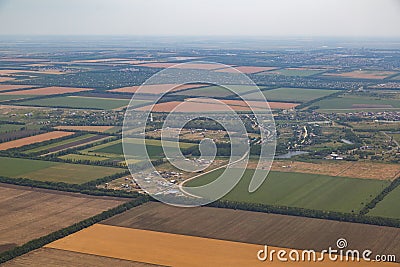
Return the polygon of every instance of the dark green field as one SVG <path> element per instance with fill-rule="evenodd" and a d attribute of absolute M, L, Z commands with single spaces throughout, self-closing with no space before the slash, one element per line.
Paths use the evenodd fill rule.
<path fill-rule="evenodd" d="M 25 178 L 38 181 L 61 182 L 75 184 L 80 184 L 117 173 L 121 173 L 125 170 L 118 168 L 114 168 L 86 165 L 70 164 L 54 162 L 35 160 L 15 158 L 10 158 L 0 157 L 0 162 L 1 176 L 13 178 Z"/>
<path fill-rule="evenodd" d="M 26 126 L 22 125 L 12 124 L 0 124 L 0 134 L 3 133 L 14 131 L 17 131 Z"/>
<path fill-rule="evenodd" d="M 172 95 L 181 95 L 197 97 L 197 96 L 212 97 L 227 97 L 235 95 L 236 94 L 231 91 L 223 87 L 219 86 L 211 86 L 207 87 L 204 87 L 196 89 L 187 90 L 180 92 L 175 93 Z M 235 90 L 240 94 L 244 94 L 250 91 L 257 90 L 257 86 L 242 85 L 244 86 L 236 85 L 232 85 L 228 88 Z M 262 87 L 259 88 L 262 89 Z"/>
<path fill-rule="evenodd" d="M 93 155 L 96 154 L 100 155 L 105 153 L 105 155 L 110 154 L 118 156 L 123 156 L 124 153 L 121 141 L 115 141 L 108 144 L 103 144 L 98 146 L 91 149 L 84 150 L 83 152 Z M 148 154 L 150 158 L 161 158 L 163 155 L 163 149 L 161 145 L 161 141 L 159 140 L 146 139 L 146 145 Z M 132 138 L 126 138 L 126 146 L 128 153 L 132 152 L 131 156 L 135 156 L 135 152 L 141 143 L 140 139 Z M 195 146 L 195 144 L 187 143 L 180 143 L 180 147 L 183 149 Z M 165 144 L 167 146 L 169 145 L 169 141 L 166 141 Z"/>
<path fill-rule="evenodd" d="M 242 202 L 259 203 L 273 205 L 295 207 L 328 211 L 349 212 L 358 212 L 390 183 L 387 181 L 348 178 L 344 177 L 335 177 L 320 175 L 297 173 L 275 172 L 271 172 L 262 186 L 255 193 L 248 193 L 248 188 L 250 180 L 254 170 L 247 170 L 239 183 L 224 199 L 234 201 Z M 222 169 L 203 176 L 197 179 L 188 182 L 186 186 L 199 186 L 210 182 L 216 179 L 223 171 Z"/>
<path fill-rule="evenodd" d="M 105 153 L 123 155 L 123 150 L 122 143 L 118 143 L 113 145 L 112 145 L 96 150 L 92 152 Z M 148 155 L 152 158 L 158 158 L 163 156 L 163 150 L 161 146 L 151 145 L 146 145 Z M 126 150 L 134 152 L 139 146 L 139 144 L 126 144 Z"/>
<path fill-rule="evenodd" d="M 376 205 L 376 207 L 369 212 L 368 215 L 374 216 L 385 217 L 395 218 L 400 219 L 400 187 L 397 187 L 396 189 L 391 192 L 381 201 Z"/>
<path fill-rule="evenodd" d="M 123 107 L 129 104 L 129 99 L 122 99 L 108 98 L 110 99 L 103 98 L 89 97 L 67 96 L 63 96 L 61 97 L 57 97 L 41 99 L 32 100 L 24 101 L 19 103 L 20 105 L 35 106 L 61 107 L 72 108 L 102 109 L 106 110 L 110 109 L 114 109 Z M 144 100 L 142 101 L 138 101 L 137 105 L 148 103 Z"/>
<path fill-rule="evenodd" d="M 314 107 L 318 107 L 320 111 L 343 112 L 347 110 L 354 110 L 372 111 L 381 110 L 387 110 L 400 109 L 400 100 L 395 99 L 372 97 L 367 96 L 351 95 L 344 95 L 342 96 L 325 99 L 317 102 L 312 105 Z"/>
<path fill-rule="evenodd" d="M 0 94 L 0 101 L 15 100 L 20 99 L 24 99 L 32 97 L 32 95 L 8 95 Z"/>

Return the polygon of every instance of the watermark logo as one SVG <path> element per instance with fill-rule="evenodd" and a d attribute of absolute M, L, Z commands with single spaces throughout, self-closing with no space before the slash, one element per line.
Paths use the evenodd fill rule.
<path fill-rule="evenodd" d="M 122 135 L 122 144 L 126 162 L 134 180 L 143 190 L 161 202 L 178 206 L 196 206 L 205 205 L 221 198 L 231 191 L 240 181 L 245 172 L 245 168 L 249 162 L 251 150 L 257 147 L 256 160 L 252 154 L 252 161 L 256 163 L 256 169 L 252 175 L 248 188 L 248 192 L 254 192 L 262 185 L 271 167 L 275 152 L 276 142 L 276 133 L 274 119 L 268 103 L 259 87 L 246 75 L 227 65 L 207 62 L 189 62 L 164 69 L 151 77 L 136 90 L 125 113 Z M 227 158 L 225 154 L 223 165 L 214 164 L 222 148 L 230 152 Z M 221 132 L 225 139 L 221 141 L 216 137 L 207 137 L 207 131 Z M 199 148 L 195 157 L 192 153 L 185 153 L 193 146 Z M 192 130 L 192 135 L 188 134 L 182 143 L 182 134 Z M 196 179 L 204 176 L 211 177 L 211 179 L 202 179 L 199 184 Z M 162 166 L 169 170 L 167 174 L 156 166 Z M 198 88 L 193 94 L 184 92 L 194 88 Z M 195 136 L 204 136 L 195 140 Z M 163 156 L 159 156 L 161 147 Z M 189 179 L 192 184 L 188 185 Z"/>
<path fill-rule="evenodd" d="M 257 252 L 257 259 L 264 262 L 265 261 L 272 262 L 276 261 L 281 262 L 325 262 L 329 261 L 334 262 L 359 262 L 363 261 L 366 262 L 396 262 L 396 255 L 377 255 L 373 256 L 373 252 L 367 249 L 362 251 L 356 250 L 343 250 L 349 246 L 347 240 L 343 238 L 339 238 L 336 243 L 336 248 L 330 247 L 327 249 L 318 252 L 314 250 L 275 249 L 270 249 L 266 244 L 263 249 L 262 249 Z"/>

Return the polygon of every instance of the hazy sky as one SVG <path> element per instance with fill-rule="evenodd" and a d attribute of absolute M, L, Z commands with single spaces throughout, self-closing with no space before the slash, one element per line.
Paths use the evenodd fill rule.
<path fill-rule="evenodd" d="M 136 35 L 230 35 L 280 36 L 284 35 L 319 36 L 381 36 L 400 37 L 400 0 L 0 0 L 0 34 L 39 34 L 43 35 L 52 34 L 70 35 L 93 34 L 97 35 L 110 34 L 119 35 L 123 34 Z"/>

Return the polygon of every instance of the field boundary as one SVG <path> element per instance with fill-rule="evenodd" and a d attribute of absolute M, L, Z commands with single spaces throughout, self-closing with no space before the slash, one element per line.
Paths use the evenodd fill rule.
<path fill-rule="evenodd" d="M 42 247 L 54 241 L 67 236 L 104 220 L 147 202 L 149 200 L 145 197 L 138 197 L 138 198 L 108 210 L 77 223 L 49 234 L 45 236 L 32 240 L 22 245 L 0 254 L 0 264 L 4 263 L 12 259 L 27 253 L 31 251 Z"/>
<path fill-rule="evenodd" d="M 228 201 L 224 200 L 220 200 L 213 203 L 207 205 L 207 207 L 211 207 L 250 211 L 257 212 L 277 214 L 293 216 L 321 219 L 354 223 L 358 223 L 381 226 L 384 226 L 396 228 L 400 228 L 400 219 L 371 216 L 360 214 L 354 214 L 341 212 L 325 211 L 315 210 L 302 208 L 298 208 L 283 206 L 276 206 L 270 205 L 249 203 Z"/>
<path fill-rule="evenodd" d="M 389 184 L 391 185 L 388 186 L 369 203 L 363 208 L 360 212 L 361 215 L 365 215 L 374 208 L 375 208 L 377 204 L 383 200 L 387 195 L 398 187 L 400 186 L 400 176 L 398 177 Z"/>

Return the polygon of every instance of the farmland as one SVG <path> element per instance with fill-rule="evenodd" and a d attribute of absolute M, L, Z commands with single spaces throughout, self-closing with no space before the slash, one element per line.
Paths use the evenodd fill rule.
<path fill-rule="evenodd" d="M 117 198 L 103 197 L 103 198 L 71 193 L 64 193 L 50 190 L 38 189 L 33 189 L 11 185 L 0 184 L 0 212 L 2 219 L 2 226 L 0 230 L 0 244 L 4 245 L 8 244 L 12 246 L 24 244 L 24 243 L 63 228 L 99 213 L 110 208 L 117 206 L 125 202 L 126 200 Z"/>
<path fill-rule="evenodd" d="M 254 193 L 248 193 L 249 182 L 252 176 L 253 170 L 246 170 L 244 175 L 236 187 L 228 194 L 224 198 L 228 200 L 242 202 L 258 203 L 282 206 L 286 206 L 329 211 L 355 212 L 360 210 L 390 183 L 387 181 L 371 180 L 310 174 L 282 172 L 270 172 L 264 184 Z M 190 187 L 203 185 L 212 181 L 222 173 L 222 169 L 204 175 L 194 180 L 188 181 L 185 185 Z M 340 195 L 339 199 L 336 197 Z"/>
<path fill-rule="evenodd" d="M 362 71 L 355 71 L 340 73 L 327 73 L 323 74 L 326 76 L 337 77 L 345 78 L 358 79 L 369 79 L 378 80 L 383 79 L 396 74 L 396 72 L 390 71 L 378 71 L 368 70 L 364 70 Z"/>
<path fill-rule="evenodd" d="M 8 91 L 20 89 L 31 88 L 35 87 L 37 86 L 27 85 L 12 85 L 4 84 L 0 84 L 0 92 L 3 91 Z"/>
<path fill-rule="evenodd" d="M 225 68 L 217 70 L 216 70 L 217 72 L 232 73 L 237 73 L 237 71 L 238 71 L 245 74 L 252 74 L 276 69 L 276 67 L 266 67 L 248 66 L 235 66 L 234 69 L 230 68 Z"/>
<path fill-rule="evenodd" d="M 346 112 L 346 110 L 356 110 L 363 111 L 396 109 L 400 109 L 400 101 L 395 99 L 379 98 L 366 96 L 350 95 L 346 94 L 338 97 L 325 99 L 315 103 L 311 106 L 318 107 L 320 111 L 331 112 Z"/>
<path fill-rule="evenodd" d="M 385 253 L 400 254 L 400 248 L 394 244 L 399 243 L 400 230 L 395 228 L 375 226 L 309 218 L 235 210 L 205 207 L 186 209 L 174 207 L 159 203 L 147 203 L 129 211 L 115 216 L 103 222 L 103 224 L 184 235 L 257 244 L 267 244 L 273 246 L 300 249 L 313 249 L 320 251 L 334 244 L 339 237 L 345 237 L 351 245 L 351 249 L 370 249 L 375 253 Z"/>
<path fill-rule="evenodd" d="M 321 250 L 336 246 L 338 238 L 346 238 L 350 249 L 370 249 L 376 254 L 399 254 L 400 232 L 399 196 L 400 154 L 400 57 L 399 42 L 362 42 L 344 38 L 294 38 L 278 40 L 199 38 L 132 37 L 116 36 L 108 40 L 104 37 L 19 38 L 10 36 L 0 43 L 0 181 L 0 222 L 0 264 L 9 259 L 5 266 L 156 266 L 151 263 L 163 266 L 256 266 L 256 253 L 264 243 L 277 248 L 312 249 Z M 151 200 L 149 192 L 168 199 L 181 198 L 195 189 L 181 185 L 195 186 L 214 181 L 228 164 L 230 151 L 238 144 L 229 137 L 237 137 L 250 147 L 250 164 L 236 164 L 230 178 L 238 178 L 240 170 L 245 174 L 235 188 L 223 198 L 204 207 L 189 209 L 167 206 Z M 166 155 L 159 139 L 163 136 L 169 141 L 175 135 L 180 137 L 179 145 L 187 161 L 194 160 L 202 170 L 188 172 L 174 165 L 175 157 Z M 268 177 L 255 193 L 248 192 L 251 177 L 257 167 L 266 177 L 269 164 L 256 165 L 264 144 L 275 146 L 275 159 Z M 214 142 L 217 154 L 213 160 L 202 159 L 207 153 L 198 144 L 205 140 Z M 185 123 L 183 129 L 165 123 L 170 112 L 176 108 L 177 122 Z M 223 128 L 236 122 L 243 122 L 248 136 L 234 130 L 229 132 Z M 146 120 L 141 111 L 149 111 L 153 101 L 164 95 Z M 153 168 L 138 150 L 143 144 L 147 149 Z M 159 85 L 150 79 L 167 67 L 175 68 L 158 76 Z M 246 99 L 248 104 L 223 86 L 228 84 Z M 249 108 L 272 115 L 269 119 L 253 114 Z M 125 112 L 134 93 L 133 113 Z M 238 119 L 225 115 L 229 111 L 237 111 Z M 126 128 L 129 117 L 139 120 Z M 238 71 L 246 74 L 250 80 L 241 80 Z M 146 192 L 141 181 L 149 184 L 150 190 Z M 167 140 L 164 147 L 171 148 L 174 144 Z M 191 60 L 201 60 L 222 64 L 195 62 Z M 294 262 L 291 266 L 308 265 Z M 127 204 L 110 210 L 123 202 Z M 158 173 L 164 180 L 156 179 Z M 23 244 L 23 248 L 12 249 Z"/>
<path fill-rule="evenodd" d="M 177 101 L 173 101 L 169 102 L 159 103 L 153 106 L 147 106 L 136 108 L 136 110 L 141 111 L 147 111 L 151 110 L 154 112 L 170 112 L 175 109 L 175 112 L 226 112 L 230 110 L 229 107 L 235 111 L 250 111 L 250 107 L 243 101 L 239 100 L 223 100 L 219 103 L 206 98 L 198 99 L 194 98 L 192 99 L 187 99 L 183 102 Z M 256 110 L 262 111 L 268 110 L 268 106 L 272 109 L 291 109 L 299 105 L 294 103 L 272 102 L 267 103 L 260 101 L 249 101 L 248 103 L 252 108 Z"/>
<path fill-rule="evenodd" d="M 182 92 L 177 92 L 173 94 L 176 95 L 180 95 L 191 96 L 196 97 L 194 96 L 215 97 L 224 97 L 233 96 L 236 94 L 229 89 L 231 89 L 241 95 L 250 91 L 258 90 L 259 89 L 255 86 L 245 85 L 242 86 L 238 85 L 229 85 L 227 89 L 221 86 L 211 86 L 194 89 L 188 90 L 186 90 Z M 259 88 L 262 89 L 263 87 Z"/>
<path fill-rule="evenodd" d="M 368 163 L 370 162 L 352 162 L 318 161 L 314 162 L 286 161 L 279 161 L 275 160 L 272 166 L 272 171 L 291 172 L 295 172 L 315 174 L 334 176 L 341 176 L 353 178 L 385 180 L 392 180 L 398 176 L 400 172 L 400 166 L 396 164 Z M 248 166 L 248 168 L 253 168 L 257 166 Z"/>
<path fill-rule="evenodd" d="M 322 73 L 326 71 L 325 70 L 319 69 L 296 68 L 289 68 L 285 69 L 282 69 L 278 70 L 270 71 L 259 73 L 259 75 L 274 75 L 293 76 L 301 77 L 317 75 Z"/>
<path fill-rule="evenodd" d="M 89 254 L 142 262 L 166 266 L 212 266 L 211 263 L 215 266 L 243 266 L 262 266 L 265 264 L 257 260 L 253 254 L 260 246 L 258 245 L 241 243 L 187 236 L 118 227 L 99 224 L 96 224 L 75 234 L 54 242 L 45 247 L 72 251 Z M 157 256 L 154 255 L 154 250 L 150 248 L 155 246 L 155 244 L 160 244 L 156 246 Z M 129 242 L 132 240 L 141 240 L 141 242 Z M 185 254 L 178 253 L 185 250 Z M 103 244 L 101 247 L 95 244 Z"/>
<path fill-rule="evenodd" d="M 32 96 L 24 95 L 6 95 L 3 93 L 1 94 L 0 92 L 0 101 L 5 101 L 14 100 L 25 99 L 30 97 Z"/>
<path fill-rule="evenodd" d="M 3 263 L 4 267 L 22 267 L 26 266 L 37 267 L 42 267 L 46 266 L 51 267 L 60 267 L 65 266 L 84 267 L 90 266 L 103 267 L 115 266 L 122 267 L 158 267 L 155 265 L 130 261 L 100 256 L 68 251 L 49 248 L 41 248 L 31 252 L 8 262 L 4 264 Z"/>
<path fill-rule="evenodd" d="M 330 95 L 339 91 L 335 90 L 311 89 L 303 88 L 278 88 L 280 89 L 267 90 L 262 92 L 267 100 L 268 101 L 288 101 L 303 102 L 307 102 L 312 100 Z M 254 98 L 259 94 L 250 94 L 245 97 Z"/>
<path fill-rule="evenodd" d="M 0 124 L 0 134 L 7 133 L 5 132 L 10 132 L 17 131 L 24 127 L 23 125 L 7 124 Z"/>
<path fill-rule="evenodd" d="M 188 69 L 207 70 L 213 70 L 221 68 L 221 65 L 217 64 L 207 63 L 190 63 L 177 65 L 177 63 L 146 63 L 144 64 L 140 64 L 141 67 L 160 68 L 167 68 L 172 67 L 178 69 Z"/>
<path fill-rule="evenodd" d="M 94 89 L 82 88 L 61 87 L 48 87 L 46 88 L 41 88 L 25 90 L 21 90 L 3 93 L 3 95 L 54 95 L 70 93 L 74 93 L 93 90 Z"/>
<path fill-rule="evenodd" d="M 101 135 L 89 134 L 85 134 L 58 142 L 38 147 L 24 151 L 24 153 L 31 154 L 29 153 L 47 152 L 49 153 L 64 150 L 70 148 L 79 146 L 94 142 L 108 137 L 106 137 Z"/>
<path fill-rule="evenodd" d="M 377 204 L 377 206 L 368 213 L 368 215 L 375 216 L 394 218 L 400 219 L 400 211 L 399 207 L 400 197 L 400 187 L 398 187 L 395 189 L 386 196 L 381 202 Z"/>
<path fill-rule="evenodd" d="M 59 138 L 69 136 L 74 134 L 73 132 L 55 131 L 51 132 L 32 136 L 19 139 L 16 140 L 3 143 L 0 144 L 0 150 L 6 150 L 12 148 L 22 147 L 23 146 L 41 142 Z"/>
<path fill-rule="evenodd" d="M 110 158 L 105 157 L 95 156 L 88 155 L 74 154 L 66 154 L 68 155 L 60 156 L 61 159 L 76 161 L 83 160 L 93 161 L 92 162 L 108 160 Z"/>
<path fill-rule="evenodd" d="M 0 168 L 2 171 L 2 176 L 13 178 L 25 178 L 38 181 L 61 182 L 73 184 L 80 184 L 110 175 L 124 172 L 124 169 L 86 165 L 70 164 L 46 161 L 25 159 L 0 157 Z"/>
<path fill-rule="evenodd" d="M 125 99 L 117 99 L 113 98 L 113 99 L 90 97 L 66 96 L 62 97 L 54 97 L 50 99 L 40 99 L 24 101 L 19 103 L 21 105 L 34 106 L 55 107 L 76 108 L 99 109 L 114 109 L 123 107 L 129 105 L 129 100 Z M 138 101 L 138 105 L 146 103 L 146 101 Z"/>
<path fill-rule="evenodd" d="M 154 85 L 142 85 L 140 91 L 140 93 L 151 94 L 160 94 L 188 89 L 193 88 L 204 86 L 205 85 L 199 84 L 187 84 L 183 85 L 175 84 L 158 84 Z M 130 93 L 132 94 L 137 92 L 140 87 L 140 86 L 133 86 L 129 87 L 126 87 L 109 90 L 109 92 L 122 93 Z"/>
<path fill-rule="evenodd" d="M 94 155 L 116 156 L 123 157 L 123 152 L 122 141 L 115 141 L 105 144 L 104 144 L 82 151 L 82 153 L 87 153 L 90 155 Z M 163 151 L 160 140 L 151 140 L 147 139 L 146 142 L 147 152 L 151 158 L 158 158 L 162 157 Z M 135 153 L 129 154 L 137 149 L 135 149 L 140 143 L 140 139 L 130 138 L 126 138 L 125 141 L 126 149 L 126 153 L 131 156 L 134 156 Z M 183 149 L 195 146 L 195 144 L 187 143 L 180 142 L 180 147 Z M 165 141 L 165 145 L 169 146 L 173 144 L 172 142 Z M 138 160 L 143 160 L 142 158 Z"/>
<path fill-rule="evenodd" d="M 69 126 L 58 126 L 54 127 L 55 129 L 62 130 L 80 131 L 99 132 L 107 132 L 112 131 L 112 129 L 116 126 L 73 126 L 67 125 Z"/>

